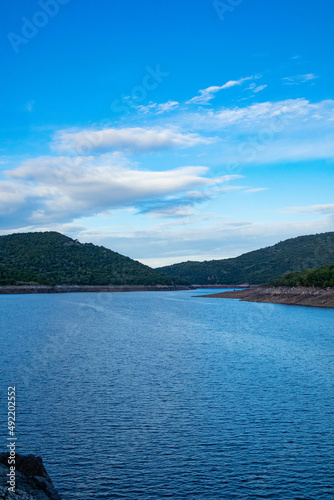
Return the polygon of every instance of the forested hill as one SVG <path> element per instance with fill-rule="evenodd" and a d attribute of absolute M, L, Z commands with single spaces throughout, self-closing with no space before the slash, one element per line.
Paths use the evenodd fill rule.
<path fill-rule="evenodd" d="M 236 284 L 249 283 L 253 284 L 272 283 L 285 273 L 305 270 L 334 264 L 334 232 L 299 237 L 286 240 L 275 245 L 247 253 L 235 258 L 202 262 L 190 261 L 156 269 L 171 276 L 185 279 L 194 284 Z"/>
<path fill-rule="evenodd" d="M 334 287 L 334 264 L 329 266 L 323 266 L 323 267 L 285 274 L 275 282 L 275 285 L 280 286 L 284 286 L 293 287 L 297 286 L 316 287 L 320 287 L 325 288 L 330 287 Z"/>
<path fill-rule="evenodd" d="M 75 240 L 56 232 L 36 232 L 0 236 L 0 285 L 13 284 L 34 283 L 50 285 L 58 285 L 62 284 L 75 285 L 171 285 L 177 280 L 160 273 L 138 262 L 103 247 L 88 243 L 82 244 Z"/>

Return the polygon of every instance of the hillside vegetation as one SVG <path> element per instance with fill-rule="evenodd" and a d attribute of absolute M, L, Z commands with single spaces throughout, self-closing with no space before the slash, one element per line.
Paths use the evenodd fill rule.
<path fill-rule="evenodd" d="M 235 258 L 202 262 L 190 261 L 156 269 L 176 278 L 182 278 L 193 284 L 236 284 L 249 283 L 253 284 L 272 283 L 285 273 L 305 270 L 334 264 L 334 232 L 299 237 L 286 240 L 269 247 L 247 253 Z"/>
<path fill-rule="evenodd" d="M 57 232 L 34 232 L 0 236 L 0 285 L 7 285 L 29 283 L 35 283 L 49 285 L 63 284 L 74 285 L 172 285 L 178 280 L 162 274 L 138 262 L 103 247 L 87 243 L 83 244 Z"/>
<path fill-rule="evenodd" d="M 289 273 L 284 275 L 275 282 L 275 285 L 280 286 L 286 286 L 293 287 L 297 286 L 314 287 L 320 287 L 325 288 L 330 287 L 334 287 L 334 265 L 329 266 L 325 266 L 318 268 L 305 270 L 305 271 Z"/>

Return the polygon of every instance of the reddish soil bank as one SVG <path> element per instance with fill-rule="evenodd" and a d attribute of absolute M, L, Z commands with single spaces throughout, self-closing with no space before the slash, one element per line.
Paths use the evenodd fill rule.
<path fill-rule="evenodd" d="M 238 299 L 242 301 L 268 303 L 272 303 L 292 305 L 299 305 L 317 307 L 321 307 L 334 308 L 334 288 L 327 288 L 327 289 L 308 287 L 265 287 L 260 287 L 253 289 L 249 289 L 230 292 L 230 291 L 199 296 L 199 297 L 220 298 L 227 298 Z"/>

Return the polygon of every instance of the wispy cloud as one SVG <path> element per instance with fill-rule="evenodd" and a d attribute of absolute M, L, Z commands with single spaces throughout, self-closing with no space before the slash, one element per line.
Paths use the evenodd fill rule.
<path fill-rule="evenodd" d="M 309 114 L 313 106 L 306 99 L 290 99 L 288 100 L 273 102 L 269 101 L 261 103 L 255 103 L 245 107 L 223 108 L 221 110 L 217 110 L 212 117 L 216 119 L 225 127 L 233 124 L 248 125 L 252 127 L 262 126 L 265 121 L 280 116 L 286 116 L 291 118 Z"/>
<path fill-rule="evenodd" d="M 271 120 L 280 117 L 284 117 L 290 121 L 296 119 L 300 120 L 303 117 L 311 117 L 316 114 L 325 118 L 328 118 L 333 115 L 334 107 L 334 101 L 324 101 L 317 104 L 312 104 L 305 99 L 289 99 L 281 101 L 269 101 L 251 104 L 246 106 L 222 107 L 215 110 L 208 110 L 204 109 L 194 112 L 185 112 L 180 117 L 179 123 L 184 128 L 191 128 L 200 131 L 206 130 L 211 131 L 227 130 L 234 131 L 237 126 L 241 133 L 249 132 L 253 133 Z"/>
<path fill-rule="evenodd" d="M 265 89 L 268 86 L 265 84 L 263 85 L 261 85 L 254 88 L 253 91 L 255 93 L 257 93 Z"/>
<path fill-rule="evenodd" d="M 249 86 L 244 89 L 244 91 L 252 91 L 253 93 L 257 93 L 267 88 L 267 86 L 266 84 L 258 86 L 254 82 L 249 85 Z"/>
<path fill-rule="evenodd" d="M 319 77 L 313 74 L 314 73 L 310 73 L 308 74 L 297 75 L 293 76 L 287 77 L 282 78 L 284 86 L 285 85 L 299 85 L 303 83 L 311 81 Z"/>
<path fill-rule="evenodd" d="M 296 214 L 315 215 L 328 215 L 333 214 L 334 216 L 334 204 L 319 204 L 321 205 L 302 206 L 296 207 L 292 207 L 286 211 Z"/>
<path fill-rule="evenodd" d="M 268 188 L 260 187 L 258 188 L 254 188 L 246 189 L 245 192 L 250 193 L 255 193 L 264 191 L 268 190 Z"/>
<path fill-rule="evenodd" d="M 178 101 L 174 101 L 170 100 L 164 103 L 155 103 L 151 101 L 148 105 L 138 105 L 137 109 L 139 113 L 147 114 L 151 112 L 153 112 L 158 115 L 161 114 L 171 111 L 176 110 L 179 106 L 180 105 Z"/>
<path fill-rule="evenodd" d="M 215 94 L 221 90 L 227 89 L 236 86 L 240 86 L 246 81 L 256 79 L 261 76 L 257 75 L 255 76 L 246 77 L 238 80 L 231 80 L 220 86 L 211 86 L 205 89 L 199 90 L 199 95 L 196 96 L 187 101 L 186 104 L 198 104 L 202 105 L 209 104 L 212 99 L 213 99 Z"/>
<path fill-rule="evenodd" d="M 25 106 L 26 111 L 31 112 L 33 111 L 35 105 L 35 101 L 33 100 L 31 100 L 27 102 L 26 107 Z"/>
<path fill-rule="evenodd" d="M 211 147 L 211 158 L 215 149 L 221 162 L 227 164 L 234 164 L 240 167 L 247 164 L 264 164 L 271 165 L 283 161 L 309 161 L 319 159 L 334 159 L 334 100 L 329 100 L 312 103 L 305 99 L 289 99 L 284 101 L 255 103 L 247 106 L 224 107 L 216 110 L 201 109 L 195 112 L 189 112 L 181 114 L 179 123 L 184 128 L 192 127 L 192 130 L 197 130 L 202 134 L 214 134 L 219 138 Z"/>

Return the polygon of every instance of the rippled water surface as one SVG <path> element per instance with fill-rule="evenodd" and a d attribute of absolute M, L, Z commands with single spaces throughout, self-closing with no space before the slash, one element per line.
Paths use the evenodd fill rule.
<path fill-rule="evenodd" d="M 6 408 L 7 386 L 16 384 L 18 393 L 17 451 L 42 455 L 48 471 L 64 499 L 94 500 L 99 499 L 221 499 L 334 500 L 334 310 L 278 305 L 248 303 L 225 299 L 195 298 L 193 291 L 100 294 L 0 295 L 1 348 L 0 363 L 1 395 L 0 425 L 3 450 L 6 443 Z"/>

